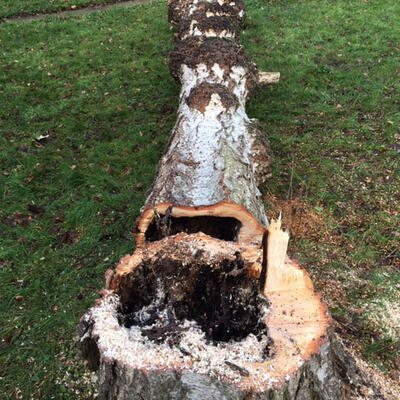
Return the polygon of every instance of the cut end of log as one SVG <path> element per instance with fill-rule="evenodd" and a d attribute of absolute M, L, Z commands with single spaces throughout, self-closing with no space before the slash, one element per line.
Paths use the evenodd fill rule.
<path fill-rule="evenodd" d="M 236 242 L 241 244 L 260 245 L 264 229 L 250 213 L 243 207 L 235 203 L 221 202 L 211 206 L 193 207 L 174 206 L 170 203 L 159 204 L 151 208 L 147 208 L 143 213 L 137 224 L 135 239 L 137 247 L 142 247 L 148 242 L 153 242 L 161 239 L 164 237 L 176 234 L 180 232 L 191 233 L 202 232 L 212 237 L 223 240 Z"/>
<path fill-rule="evenodd" d="M 259 288 L 259 278 L 264 256 L 262 247 L 214 238 L 201 232 L 189 233 L 181 232 L 163 237 L 156 241 L 148 241 L 131 256 L 126 256 L 118 267 L 109 291 L 85 317 L 85 324 L 90 327 L 90 336 L 95 343 L 93 354 L 103 357 L 103 365 L 118 364 L 125 374 L 140 374 L 143 379 L 150 380 L 170 371 L 181 384 L 186 379 L 206 379 L 209 389 L 215 384 L 243 393 L 261 393 L 281 389 L 299 368 L 318 352 L 326 341 L 327 330 L 330 320 L 326 308 L 310 286 L 304 283 L 308 277 L 300 267 L 286 257 L 288 234 L 280 230 L 280 221 L 273 221 L 269 227 L 267 256 L 268 268 L 267 283 L 263 295 Z M 268 285 L 269 274 L 276 270 L 300 280 L 299 284 L 284 279 L 280 290 Z M 86 343 L 87 333 L 82 338 L 86 348 L 94 348 Z M 165 205 L 164 214 L 172 209 Z M 188 218 L 178 213 L 176 218 Z M 269 254 L 273 259 L 268 262 Z"/>

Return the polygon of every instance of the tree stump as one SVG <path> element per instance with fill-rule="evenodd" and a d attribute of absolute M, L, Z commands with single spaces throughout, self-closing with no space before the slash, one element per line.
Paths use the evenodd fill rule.
<path fill-rule="evenodd" d="M 115 272 L 107 271 L 105 288 L 95 306 L 82 317 L 78 330 L 80 350 L 92 368 L 99 370 L 99 398 L 107 399 L 349 399 L 348 391 L 361 388 L 372 396 L 378 393 L 332 333 L 330 316 L 306 272 L 286 255 L 289 235 L 281 230 L 280 220 L 268 222 L 257 186 L 265 180 L 272 162 L 268 142 L 256 122 L 245 114 L 245 101 L 253 86 L 278 82 L 280 73 L 259 72 L 238 42 L 245 16 L 242 0 L 171 0 L 168 9 L 169 20 L 177 27 L 176 46 L 170 57 L 171 74 L 182 84 L 177 120 L 166 152 L 162 159 L 152 188 L 136 226 L 136 251 L 121 260 Z"/>

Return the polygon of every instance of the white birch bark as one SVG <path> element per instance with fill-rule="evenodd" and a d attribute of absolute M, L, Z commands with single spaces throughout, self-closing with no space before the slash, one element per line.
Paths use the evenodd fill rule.
<path fill-rule="evenodd" d="M 207 206 L 223 201 L 234 202 L 245 207 L 263 226 L 268 224 L 260 192 L 257 187 L 259 176 L 256 172 L 260 164 L 270 165 L 269 149 L 258 138 L 263 134 L 257 129 L 256 122 L 248 117 L 245 110 L 246 99 L 251 85 L 254 85 L 255 66 L 248 60 L 238 65 L 221 65 L 217 62 L 212 62 L 212 52 L 205 64 L 200 57 L 196 60 L 191 60 L 191 65 L 187 65 L 184 60 L 176 72 L 182 85 L 177 119 L 168 148 L 160 163 L 152 191 L 145 206 L 154 206 L 160 203 L 170 203 L 183 206 Z M 195 1 L 177 3 L 181 10 L 187 10 L 180 15 L 182 20 L 190 19 L 193 14 L 204 21 L 216 16 L 234 15 L 235 7 L 239 8 L 239 21 L 243 18 L 244 11 L 235 2 L 221 1 L 208 1 L 208 6 L 219 6 L 220 11 L 206 11 L 200 14 L 205 2 Z M 198 21 L 193 19 L 188 30 L 182 32 L 179 39 L 183 44 L 187 38 L 197 38 L 201 40 L 209 38 L 219 38 L 235 49 L 242 50 L 233 40 L 235 36 L 234 30 L 227 28 L 219 31 L 211 28 L 204 31 L 199 30 Z M 192 51 L 188 45 L 187 52 Z M 234 21 L 229 26 L 235 26 Z"/>

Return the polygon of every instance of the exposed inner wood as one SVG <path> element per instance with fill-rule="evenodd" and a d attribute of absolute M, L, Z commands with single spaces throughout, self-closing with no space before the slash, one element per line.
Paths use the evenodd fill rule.
<path fill-rule="evenodd" d="M 267 246 L 267 251 L 264 255 L 267 266 L 267 275 L 264 293 L 269 295 L 274 292 L 282 292 L 302 290 L 313 291 L 313 285 L 311 280 L 302 268 L 286 268 L 287 258 L 287 249 L 289 238 L 289 233 L 281 230 L 281 219 L 273 220 L 267 229 L 268 233 Z"/>

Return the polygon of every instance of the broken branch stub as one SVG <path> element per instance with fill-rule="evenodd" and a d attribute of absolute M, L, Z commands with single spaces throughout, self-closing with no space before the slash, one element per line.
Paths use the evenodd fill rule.
<path fill-rule="evenodd" d="M 265 233 L 268 223 L 258 186 L 265 181 L 272 163 L 268 142 L 256 122 L 246 115 L 245 104 L 250 89 L 256 85 L 275 82 L 280 78 L 278 73 L 259 73 L 238 42 L 245 17 L 242 0 L 226 1 L 173 0 L 169 2 L 168 15 L 177 28 L 176 46 L 170 57 L 170 72 L 181 84 L 178 116 L 167 150 L 160 162 L 154 183 L 136 227 L 136 251 L 122 259 L 113 274 L 107 270 L 105 287 L 95 305 L 82 318 L 78 329 L 80 350 L 91 366 L 99 371 L 99 398 L 112 400 L 139 399 L 337 399 L 342 395 L 344 388 L 332 351 L 332 339 L 329 335 L 330 318 L 305 271 L 286 256 L 288 234 L 281 230 L 280 221 L 272 221 Z"/>

